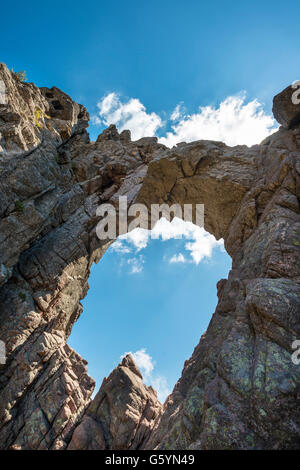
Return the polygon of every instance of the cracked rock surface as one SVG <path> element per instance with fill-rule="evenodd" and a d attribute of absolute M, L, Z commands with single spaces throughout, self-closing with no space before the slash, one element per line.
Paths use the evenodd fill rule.
<path fill-rule="evenodd" d="M 37 88 L 34 84 L 23 83 L 1 63 L 0 78 L 5 83 L 6 101 L 0 105 L 0 337 L 6 346 L 6 363 L 0 366 L 0 448 L 8 449 L 295 449 L 300 447 L 300 367 L 291 360 L 293 342 L 300 338 L 300 127 L 293 117 L 298 113 L 283 96 L 277 98 L 275 115 L 285 116 L 284 127 L 258 145 L 229 147 L 220 142 L 202 141 L 180 144 L 170 149 L 158 143 L 156 138 L 145 138 L 132 142 L 128 130 L 121 133 L 112 125 L 91 143 L 87 132 L 88 114 L 86 110 L 57 88 Z M 96 237 L 97 207 L 104 202 L 117 203 L 119 195 L 126 195 L 130 204 L 137 202 L 147 204 L 205 204 L 205 228 L 218 239 L 223 237 L 226 249 L 232 259 L 232 267 L 227 279 L 220 280 L 217 286 L 219 301 L 208 328 L 185 365 L 180 379 L 162 407 L 154 391 L 143 384 L 140 373 L 129 356 L 105 379 L 96 397 L 91 400 L 95 382 L 87 374 L 87 362 L 66 344 L 73 325 L 82 313 L 81 299 L 87 294 L 89 273 L 92 264 L 99 261 L 112 241 L 101 241 Z"/>
<path fill-rule="evenodd" d="M 153 388 L 144 385 L 142 375 L 135 364 L 131 355 L 127 355 L 109 377 L 105 378 L 97 395 L 88 408 L 80 424 L 75 430 L 71 441 L 68 447 L 69 450 L 83 449 L 92 450 L 116 449 L 127 450 L 137 450 L 150 435 L 156 419 L 161 415 L 162 407 Z"/>

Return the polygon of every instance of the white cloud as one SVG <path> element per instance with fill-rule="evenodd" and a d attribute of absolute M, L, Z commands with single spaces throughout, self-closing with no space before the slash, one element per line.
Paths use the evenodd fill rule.
<path fill-rule="evenodd" d="M 242 144 L 250 146 L 261 142 L 263 139 L 276 130 L 274 119 L 265 113 L 260 103 L 256 99 L 247 103 L 245 102 L 246 94 L 236 96 L 231 96 L 222 101 L 219 107 L 215 108 L 208 106 L 204 107 L 200 107 L 197 113 L 181 117 L 181 118 L 176 124 L 172 125 L 172 131 L 167 133 L 165 137 L 160 138 L 160 142 L 170 147 L 182 141 L 189 142 L 202 139 L 222 141 L 231 146 Z M 176 112 L 177 106 L 174 111 L 176 116 L 179 114 Z"/>
<path fill-rule="evenodd" d="M 148 114 L 145 107 L 138 99 L 132 98 L 126 102 L 122 102 L 116 93 L 111 93 L 102 98 L 102 100 L 98 103 L 99 115 L 104 125 L 108 126 L 109 124 L 116 124 L 120 132 L 125 129 L 130 129 L 132 138 L 133 140 L 137 140 L 145 136 L 154 136 L 157 129 L 162 126 L 162 121 L 159 115 L 153 112 Z"/>
<path fill-rule="evenodd" d="M 91 116 L 90 120 L 92 125 L 101 125 L 101 119 L 96 115 L 92 115 L 94 116 Z"/>
<path fill-rule="evenodd" d="M 111 248 L 111 250 L 117 252 L 117 253 L 126 254 L 131 252 L 132 251 L 130 247 L 125 245 L 124 242 L 123 244 L 120 236 L 113 244 Z"/>
<path fill-rule="evenodd" d="M 135 352 L 126 352 L 119 358 L 123 359 L 126 355 L 131 354 L 136 364 L 140 370 L 143 376 L 144 380 L 147 385 L 151 385 L 156 390 L 158 395 L 158 399 L 163 403 L 167 397 L 171 392 L 168 387 L 166 378 L 162 376 L 157 375 L 153 373 L 155 364 L 151 356 L 147 353 L 145 348 L 140 349 Z"/>
<path fill-rule="evenodd" d="M 142 273 L 141 272 L 143 271 L 143 266 L 144 260 L 143 256 L 140 255 L 139 257 L 136 257 L 128 259 L 127 263 L 130 265 L 130 274 Z"/>
<path fill-rule="evenodd" d="M 190 242 L 186 243 L 185 247 L 187 251 L 189 251 L 193 261 L 195 264 L 199 264 L 204 258 L 211 258 L 214 249 L 217 248 L 224 250 L 224 244 L 223 239 L 217 240 L 212 235 L 207 232 L 202 228 L 196 227 L 199 229 L 194 231 L 194 240 Z"/>
<path fill-rule="evenodd" d="M 202 229 L 190 222 L 186 222 L 183 220 L 176 217 L 173 218 L 172 222 L 169 222 L 166 218 L 162 217 L 156 224 L 150 233 L 151 237 L 155 239 L 160 238 L 164 241 L 170 239 L 193 238 L 198 231 Z"/>
<path fill-rule="evenodd" d="M 118 238 L 117 242 L 118 242 L 122 244 L 122 240 L 132 244 L 136 249 L 138 251 L 146 247 L 148 243 L 149 234 L 148 230 L 142 229 L 135 229 L 130 232 L 124 235 L 122 235 Z"/>
<path fill-rule="evenodd" d="M 182 117 L 183 113 L 182 105 L 181 103 L 176 106 L 171 115 L 170 118 L 171 121 L 177 121 Z"/>
<path fill-rule="evenodd" d="M 183 254 L 181 253 L 177 253 L 179 254 L 175 254 L 170 258 L 169 262 L 172 263 L 185 263 L 186 261 L 186 260 Z"/>
<path fill-rule="evenodd" d="M 245 92 L 238 95 L 228 97 L 222 101 L 218 107 L 207 106 L 198 108 L 197 112 L 193 114 L 184 114 L 184 108 L 181 102 L 176 106 L 169 117 L 170 130 L 158 140 L 170 148 L 180 142 L 189 142 L 202 139 L 222 141 L 231 146 L 245 144 L 249 146 L 259 143 L 278 128 L 272 116 L 265 113 L 262 104 L 255 99 L 247 103 Z M 120 131 L 127 129 L 131 130 L 133 140 L 148 136 L 154 136 L 165 124 L 157 113 L 148 113 L 144 105 L 136 98 L 131 98 L 126 101 L 122 101 L 117 93 L 110 93 L 102 98 L 98 104 L 99 116 L 93 116 L 92 123 L 96 125 L 101 123 L 106 126 L 114 123 Z"/>
<path fill-rule="evenodd" d="M 176 217 L 170 222 L 165 218 L 161 218 L 152 230 L 148 231 L 144 229 L 137 228 L 125 235 L 120 236 L 116 242 L 117 244 L 117 251 L 121 253 L 130 253 L 134 248 L 137 252 L 147 247 L 150 238 L 159 239 L 163 241 L 174 239 L 186 239 L 185 249 L 191 257 L 190 261 L 198 264 L 205 258 L 212 258 L 213 250 L 217 248 L 224 249 L 224 244 L 222 239 L 217 241 L 214 236 L 205 231 L 204 228 L 196 226 L 190 222 L 186 222 Z M 141 272 L 143 267 L 144 259 L 136 258 L 132 258 L 127 262 L 132 265 L 132 273 L 137 272 Z M 175 255 L 170 259 L 171 263 L 188 261 L 182 253 Z"/>

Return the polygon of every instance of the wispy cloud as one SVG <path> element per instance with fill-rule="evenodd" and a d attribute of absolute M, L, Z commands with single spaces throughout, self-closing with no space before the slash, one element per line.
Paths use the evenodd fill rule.
<path fill-rule="evenodd" d="M 125 245 L 122 241 L 121 237 L 118 237 L 120 238 L 116 240 L 111 247 L 111 250 L 117 252 L 117 253 L 126 254 L 131 253 L 132 249 L 127 245 Z"/>
<path fill-rule="evenodd" d="M 158 397 L 161 402 L 164 402 L 167 397 L 171 392 L 168 386 L 166 378 L 162 376 L 157 375 L 154 371 L 155 363 L 150 355 L 147 353 L 145 348 L 143 348 L 134 352 L 125 352 L 121 357 L 122 360 L 127 354 L 131 354 L 136 364 L 141 371 L 145 382 L 147 385 L 151 385 L 157 391 Z"/>
<path fill-rule="evenodd" d="M 100 124 L 105 125 L 114 124 L 121 130 L 130 129 L 134 140 L 147 136 L 155 136 L 164 129 L 171 129 L 159 137 L 159 141 L 170 148 L 180 142 L 190 142 L 195 140 L 206 139 L 222 141 L 231 146 L 245 144 L 249 146 L 259 143 L 278 128 L 272 116 L 265 113 L 263 106 L 257 99 L 247 102 L 245 93 L 227 97 L 216 107 L 211 106 L 199 107 L 196 113 L 187 114 L 182 103 L 178 104 L 173 111 L 165 121 L 155 112 L 148 112 L 138 98 L 131 98 L 123 101 L 118 94 L 113 92 L 103 97 L 98 104 L 99 114 L 92 117 L 92 123 L 96 125 Z"/>
<path fill-rule="evenodd" d="M 141 254 L 140 256 L 131 258 L 127 260 L 128 265 L 130 265 L 130 274 L 134 274 L 141 273 L 143 270 L 144 258 Z"/>
<path fill-rule="evenodd" d="M 169 262 L 172 263 L 185 263 L 187 261 L 182 253 L 177 253 L 179 254 L 175 254 L 170 258 Z"/>
<path fill-rule="evenodd" d="M 171 392 L 171 391 L 168 386 L 167 380 L 165 377 L 161 376 L 154 376 L 151 380 L 151 384 L 153 388 L 157 391 L 158 399 L 163 403 Z"/>
<path fill-rule="evenodd" d="M 184 116 L 184 109 L 182 103 L 178 103 L 180 104 L 177 104 L 170 116 L 170 120 L 173 121 L 177 121 Z"/>

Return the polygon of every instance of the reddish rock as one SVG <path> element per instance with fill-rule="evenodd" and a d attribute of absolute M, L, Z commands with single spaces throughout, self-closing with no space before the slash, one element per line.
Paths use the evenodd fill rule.
<path fill-rule="evenodd" d="M 158 400 L 157 395 L 152 387 L 148 387 L 143 383 L 142 376 L 131 355 L 127 355 L 109 377 L 105 378 L 97 395 L 90 405 L 84 416 L 83 420 L 75 430 L 68 449 L 74 450 L 87 449 L 115 449 L 132 450 L 140 448 L 150 435 L 155 421 L 161 415 L 162 405 Z"/>
<path fill-rule="evenodd" d="M 132 142 L 129 135 L 110 128 L 95 142 L 90 142 L 86 130 L 87 112 L 58 89 L 44 90 L 18 80 L 2 63 L 0 73 L 9 100 L 0 106 L 0 241 L 0 340 L 6 343 L 6 364 L 0 364 L 0 448 L 5 449 L 63 449 L 67 448 L 154 449 L 297 449 L 300 441 L 300 367 L 292 361 L 293 341 L 299 340 L 300 282 L 300 132 L 297 107 L 289 109 L 288 90 L 275 99 L 274 114 L 285 127 L 267 138 L 261 145 L 229 147 L 220 142 L 200 141 L 184 144 L 168 149 L 151 137 Z M 81 300 L 87 293 L 90 268 L 94 261 L 99 261 L 112 241 L 100 241 L 96 235 L 98 205 L 103 202 L 117 203 L 119 195 L 127 195 L 130 203 L 200 203 L 205 205 L 205 228 L 217 238 L 223 238 L 227 252 L 232 258 L 232 268 L 227 279 L 218 284 L 218 305 L 206 332 L 185 364 L 181 377 L 161 410 L 154 391 L 144 385 L 139 372 L 130 358 L 125 359 L 103 383 L 95 399 L 91 402 L 94 382 L 87 374 L 86 362 L 66 344 L 73 325 L 82 313 Z M 42 111 L 37 126 L 35 109 Z"/>

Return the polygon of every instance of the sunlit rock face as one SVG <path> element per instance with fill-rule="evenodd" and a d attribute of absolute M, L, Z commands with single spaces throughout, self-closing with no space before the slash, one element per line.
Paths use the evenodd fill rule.
<path fill-rule="evenodd" d="M 293 342 L 300 337 L 300 222 L 299 209 L 300 187 L 300 128 L 294 121 L 266 139 L 261 145 L 229 147 L 220 142 L 198 141 L 168 149 L 150 137 L 132 143 L 128 130 L 119 134 L 113 125 L 104 131 L 95 142 L 90 142 L 87 132 L 88 113 L 57 88 L 47 89 L 20 82 L 5 66 L 0 65 L 0 79 L 4 84 L 5 96 L 0 105 L 0 237 L 0 339 L 6 345 L 6 363 L 0 366 L 0 446 L 4 449 L 64 449 L 68 448 L 135 449 L 290 449 L 299 447 L 300 437 L 300 366 L 292 361 Z M 149 206 L 154 203 L 205 204 L 205 228 L 217 238 L 224 238 L 226 248 L 233 260 L 228 279 L 218 282 L 218 304 L 207 331 L 185 364 L 181 377 L 162 408 L 154 392 L 143 385 L 139 372 L 131 361 L 119 366 L 103 383 L 95 399 L 90 401 L 95 382 L 88 376 L 86 362 L 66 344 L 73 325 L 82 312 L 80 301 L 87 293 L 90 268 L 94 261 L 98 262 L 110 243 L 99 240 L 96 235 L 97 207 L 104 202 L 116 203 L 119 195 L 127 195 L 129 203 L 141 202 Z M 294 111 L 285 109 L 286 100 L 276 99 L 276 113 L 290 117 Z"/>

